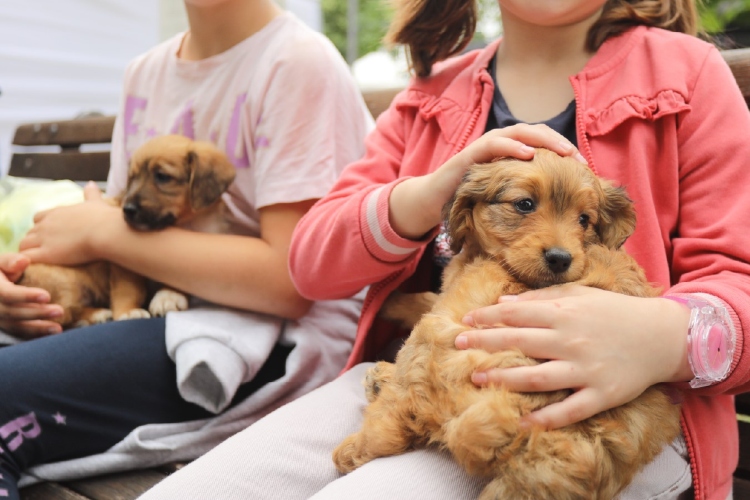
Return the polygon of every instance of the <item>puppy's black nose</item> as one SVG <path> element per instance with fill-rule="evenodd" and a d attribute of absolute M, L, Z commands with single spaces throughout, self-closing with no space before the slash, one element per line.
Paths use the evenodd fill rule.
<path fill-rule="evenodd" d="M 123 205 L 122 209 L 126 220 L 133 220 L 137 214 L 139 209 L 138 205 L 132 202 L 127 202 Z"/>
<path fill-rule="evenodd" d="M 545 251 L 544 256 L 548 266 L 551 271 L 557 274 L 567 271 L 572 261 L 572 255 L 567 251 L 560 248 L 553 248 Z"/>

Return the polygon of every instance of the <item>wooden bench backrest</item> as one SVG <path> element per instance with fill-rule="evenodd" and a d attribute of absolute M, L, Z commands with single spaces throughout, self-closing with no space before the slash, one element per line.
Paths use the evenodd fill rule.
<path fill-rule="evenodd" d="M 54 179 L 69 179 L 77 181 L 106 181 L 110 160 L 108 151 L 80 151 L 82 144 L 110 144 L 114 123 L 114 117 L 108 116 L 49 122 L 24 124 L 17 127 L 12 144 L 28 150 L 35 146 L 60 146 L 60 152 L 35 152 L 31 151 L 13 152 L 8 175 L 20 177 Z"/>

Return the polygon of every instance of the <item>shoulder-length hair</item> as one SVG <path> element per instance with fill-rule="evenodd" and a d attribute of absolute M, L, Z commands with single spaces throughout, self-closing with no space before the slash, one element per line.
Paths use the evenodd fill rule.
<path fill-rule="evenodd" d="M 395 14 L 385 39 L 387 44 L 401 44 L 405 46 L 411 70 L 419 77 L 429 76 L 435 63 L 460 53 L 472 39 L 476 28 L 477 16 L 476 0 L 395 0 Z M 595 52 L 608 38 L 619 35 L 631 27 L 638 25 L 645 25 L 695 35 L 700 32 L 696 0 L 607 0 L 600 17 L 590 28 L 586 42 L 586 49 Z"/>

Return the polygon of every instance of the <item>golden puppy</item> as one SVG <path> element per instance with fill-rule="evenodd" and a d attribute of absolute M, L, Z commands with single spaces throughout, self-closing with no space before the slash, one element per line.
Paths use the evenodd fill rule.
<path fill-rule="evenodd" d="M 122 206 L 124 218 L 131 228 L 141 231 L 154 231 L 173 225 L 208 232 L 224 232 L 225 208 L 220 196 L 234 180 L 235 170 L 228 158 L 210 143 L 194 141 L 182 136 L 170 135 L 152 139 L 135 151 L 129 166 L 127 187 L 123 196 L 107 201 Z M 147 296 L 146 279 L 117 265 L 106 262 L 95 262 L 89 264 L 68 267 L 39 264 L 31 264 L 17 283 L 21 285 L 46 289 L 51 293 L 51 302 L 63 306 L 64 314 L 57 321 L 65 328 L 125 319 L 164 315 L 169 311 L 187 309 L 188 299 L 180 292 L 163 288 L 156 293 L 149 306 L 149 311 L 142 309 Z"/>
<path fill-rule="evenodd" d="M 459 351 L 454 346 L 455 337 L 471 328 L 461 322 L 468 311 L 496 303 L 500 296 L 570 282 L 641 297 L 657 296 L 658 291 L 649 285 L 637 263 L 619 248 L 635 228 L 635 212 L 624 191 L 598 179 L 588 168 L 573 159 L 562 158 L 547 150 L 538 150 L 532 162 L 509 159 L 472 167 L 457 192 L 447 218 L 455 256 L 445 271 L 443 289 L 431 310 L 418 322 L 393 363 L 380 362 L 369 371 L 365 382 L 368 401 L 362 429 L 344 440 L 332 454 L 339 472 L 349 472 L 373 459 L 432 444 L 446 448 L 469 473 L 492 478 L 479 497 L 485 499 L 611 499 L 680 432 L 680 409 L 661 391 L 652 387 L 633 401 L 567 427 L 555 430 L 519 429 L 520 417 L 566 397 L 570 392 L 514 393 L 497 386 L 478 388 L 469 379 L 474 370 L 539 364 L 516 349 L 495 353 L 474 349 Z"/>

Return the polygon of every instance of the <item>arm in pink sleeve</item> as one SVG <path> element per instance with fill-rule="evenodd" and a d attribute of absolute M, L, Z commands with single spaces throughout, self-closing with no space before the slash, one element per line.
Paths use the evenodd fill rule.
<path fill-rule="evenodd" d="M 348 166 L 329 194 L 317 203 L 300 221 L 293 235 L 289 263 L 293 281 L 302 295 L 312 300 L 324 300 L 349 296 L 366 286 L 376 282 L 399 270 L 416 257 L 416 250 L 428 243 L 429 237 L 422 241 L 407 240 L 397 235 L 388 223 L 388 197 L 393 187 L 406 177 L 399 176 L 405 145 L 405 123 L 409 122 L 394 103 L 378 120 L 376 128 L 366 139 L 366 154 L 364 158 Z"/>
<path fill-rule="evenodd" d="M 729 392 L 741 392 L 750 389 L 750 343 L 744 343 L 746 332 L 750 332 L 750 229 L 748 222 L 750 203 L 747 190 L 750 185 L 750 169 L 747 164 L 750 154 L 750 113 L 729 69 L 717 50 L 711 49 L 696 82 L 690 100 L 691 109 L 681 117 L 678 132 L 680 159 L 680 208 L 678 234 L 673 240 L 672 270 L 676 284 L 669 293 L 702 293 L 711 295 L 726 305 L 736 338 L 732 371 L 725 381 L 698 391 L 707 395 Z"/>

